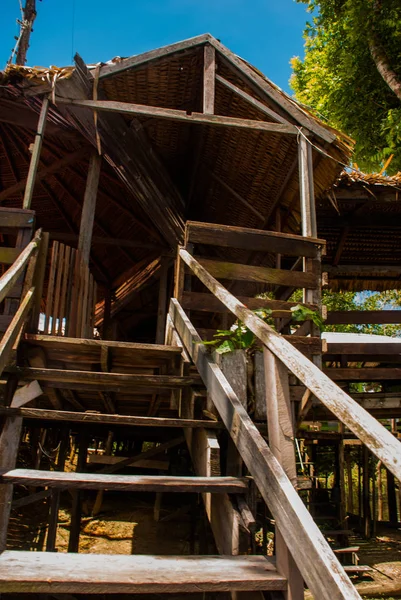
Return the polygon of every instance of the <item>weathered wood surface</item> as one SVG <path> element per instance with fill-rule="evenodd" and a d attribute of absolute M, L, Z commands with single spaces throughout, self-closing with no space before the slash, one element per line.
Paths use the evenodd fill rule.
<path fill-rule="evenodd" d="M 49 105 L 49 100 L 47 96 L 43 96 L 42 104 L 38 122 L 38 126 L 33 145 L 31 158 L 27 177 L 23 202 L 23 209 L 30 209 L 36 180 L 37 170 L 39 164 L 40 156 L 45 130 Z"/>
<path fill-rule="evenodd" d="M 0 342 L 0 374 L 3 372 L 7 364 L 10 359 L 13 346 L 27 317 L 32 306 L 34 288 L 32 288 L 27 293 L 20 305 L 4 335 Z"/>
<path fill-rule="evenodd" d="M 43 392 L 36 380 L 35 380 L 23 386 L 16 391 L 13 396 L 12 401 L 10 406 L 13 408 L 18 408 L 25 405 L 43 394 Z"/>
<path fill-rule="evenodd" d="M 0 301 L 1 303 L 14 286 L 22 272 L 27 265 L 30 258 L 37 250 L 41 237 L 41 232 L 40 230 L 36 233 L 34 238 L 19 255 L 17 259 L 9 269 L 4 274 L 0 279 Z"/>
<path fill-rule="evenodd" d="M 214 114 L 215 92 L 215 78 L 216 66 L 215 49 L 211 45 L 207 44 L 204 47 L 203 83 L 203 113 L 208 114 Z"/>
<path fill-rule="evenodd" d="M 381 310 L 375 311 L 353 310 L 351 311 L 329 311 L 327 315 L 326 324 L 397 324 L 401 323 L 401 310 Z"/>
<path fill-rule="evenodd" d="M 197 593 L 205 591 L 258 590 L 281 590 L 286 588 L 285 579 L 276 573 L 272 559 L 267 557 L 255 556 L 222 557 L 218 556 L 159 556 L 137 555 L 126 556 L 120 555 L 84 555 L 74 554 L 7 551 L 0 556 L 0 587 L 3 593 L 76 593 L 80 594 L 127 593 Z"/>
<path fill-rule="evenodd" d="M 375 343 L 373 335 L 373 338 L 371 342 L 346 343 L 337 342 L 339 343 L 327 343 L 327 353 L 334 355 L 338 354 L 347 356 L 350 355 L 349 361 L 353 360 L 352 355 L 366 355 L 368 360 L 369 355 L 377 356 L 382 355 L 401 355 L 401 343 L 391 342 L 389 337 L 389 342 L 381 343 Z"/>
<path fill-rule="evenodd" d="M 228 493 L 243 494 L 248 491 L 248 480 L 244 478 L 226 477 L 193 477 L 159 476 L 126 475 L 49 471 L 29 469 L 14 469 L 0 473 L 0 483 L 7 484 L 22 484 L 28 486 L 48 486 L 52 488 L 85 489 L 100 489 L 145 492 L 188 492 L 201 493 L 205 492 L 216 493 Z"/>
<path fill-rule="evenodd" d="M 20 439 L 22 428 L 22 417 L 13 415 L 5 420 L 2 431 L 0 435 L 0 469 L 14 469 L 16 464 Z M 0 553 L 4 551 L 6 547 L 8 525 L 11 508 L 13 489 L 13 485 L 5 485 L 0 487 Z"/>
<path fill-rule="evenodd" d="M 212 294 L 183 291 L 181 303 L 183 308 L 190 310 L 196 310 L 208 312 L 229 313 L 229 309 L 219 300 Z M 277 300 L 265 299 L 241 296 L 236 297 L 251 310 L 255 310 L 261 308 L 267 308 L 273 310 L 272 318 L 289 318 L 292 314 L 290 309 L 300 303 L 288 302 Z M 308 304 L 303 304 L 314 311 L 317 306 Z"/>
<path fill-rule="evenodd" d="M 0 415 L 15 416 L 21 416 L 27 419 L 33 419 L 82 423 L 91 423 L 130 426 L 138 426 L 188 428 L 206 427 L 212 429 L 220 429 L 224 427 L 221 422 L 209 421 L 204 420 L 154 417 L 148 417 L 128 416 L 107 414 L 86 412 L 85 413 L 79 412 L 63 411 L 42 409 L 24 408 L 14 409 L 12 408 L 0 407 Z"/>
<path fill-rule="evenodd" d="M 137 104 L 106 100 L 79 100 L 71 98 L 63 98 L 57 97 L 57 103 L 100 111 L 112 112 L 164 119 L 187 123 L 204 124 L 214 126 L 233 127 L 242 129 L 272 133 L 296 135 L 298 131 L 296 127 L 290 124 L 272 123 L 256 120 L 200 113 L 194 111 L 189 113 L 187 111 Z"/>
<path fill-rule="evenodd" d="M 361 367 L 363 368 L 328 368 L 324 369 L 324 373 L 333 381 L 361 381 L 368 382 L 372 381 L 401 380 L 401 368 L 392 368 Z"/>
<path fill-rule="evenodd" d="M 178 332 L 185 347 L 193 359 L 205 383 L 216 407 L 262 496 L 269 507 L 296 562 L 307 584 L 314 596 L 320 600 L 357 600 L 361 598 L 348 578 L 281 466 L 260 434 L 220 370 L 200 342 L 200 338 L 177 301 L 172 299 L 170 305 L 170 316 Z"/>
<path fill-rule="evenodd" d="M 83 204 L 82 208 L 78 246 L 80 253 L 85 264 L 88 265 L 89 261 L 93 228 L 96 206 L 96 201 L 101 168 L 102 159 L 97 152 L 93 152 L 90 158 L 87 177 Z"/>
<path fill-rule="evenodd" d="M 201 381 L 198 375 L 190 376 L 137 374 L 111 373 L 84 371 L 72 371 L 68 370 L 25 367 L 16 367 L 11 369 L 23 379 L 28 380 L 33 380 L 71 384 L 71 389 L 76 389 L 81 385 L 105 386 L 111 389 L 115 388 L 144 387 L 149 388 L 153 387 L 171 389 L 184 386 L 199 385 Z M 1 364 L 1 342 L 0 344 L 0 366 Z"/>
<path fill-rule="evenodd" d="M 244 265 L 240 264 L 200 258 L 197 261 L 215 278 L 222 279 L 268 283 L 297 287 L 314 288 L 317 284 L 317 279 L 313 273 L 304 273 L 251 265 Z"/>
<path fill-rule="evenodd" d="M 22 249 L 18 248 L 4 247 L 0 247 L 0 263 L 3 264 L 9 265 L 13 264 L 20 254 Z"/>
<path fill-rule="evenodd" d="M 303 256 L 313 258 L 317 256 L 318 248 L 325 247 L 326 243 L 325 240 L 320 239 L 270 231 L 249 228 L 188 221 L 186 225 L 186 243 L 197 243 L 222 247 L 235 248 L 259 252 L 271 252 L 291 256 Z"/>
<path fill-rule="evenodd" d="M 0 207 L 0 232 L 6 231 L 10 228 L 11 230 L 16 229 L 27 228 L 32 229 L 34 225 L 35 221 L 35 211 L 15 208 Z M 2 196 L 1 195 L 4 191 L 0 193 L 0 201 Z"/>
<path fill-rule="evenodd" d="M 261 319 L 248 309 L 229 292 L 215 279 L 185 250 L 181 248 L 180 256 L 206 286 L 211 291 L 267 346 L 308 389 L 359 438 L 360 438 L 397 478 L 401 479 L 401 443 L 374 418 L 370 415 L 307 358 Z"/>
<path fill-rule="evenodd" d="M 313 172 L 312 147 L 302 131 L 298 139 L 298 154 L 299 178 L 302 234 L 306 237 L 316 237 L 317 233 L 316 214 L 314 191 Z"/>

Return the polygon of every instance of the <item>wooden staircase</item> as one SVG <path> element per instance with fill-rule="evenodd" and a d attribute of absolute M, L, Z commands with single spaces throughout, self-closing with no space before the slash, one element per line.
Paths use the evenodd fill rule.
<path fill-rule="evenodd" d="M 279 285 L 297 280 L 314 287 L 319 282 L 315 271 L 303 278 L 268 269 L 258 272 L 231 266 L 200 262 L 186 248 L 179 249 L 177 268 L 177 296 L 183 293 L 186 266 L 224 307 L 248 326 L 263 346 L 266 386 L 266 407 L 269 445 L 252 420 L 177 298 L 170 299 L 165 345 L 139 344 L 21 333 L 21 327 L 29 322 L 29 309 L 35 309 L 36 256 L 40 249 L 40 234 L 19 258 L 18 266 L 0 279 L 0 294 L 3 299 L 26 266 L 29 289 L 0 345 L 0 367 L 7 379 L 4 405 L 0 409 L 3 420 L 0 445 L 0 593 L 77 594 L 230 593 L 232 600 L 262 598 L 300 600 L 304 597 L 304 581 L 318 600 L 356 600 L 360 597 L 296 491 L 297 483 L 294 447 L 295 424 L 288 386 L 288 373 L 292 373 L 307 388 L 298 408 L 302 413 L 311 395 L 317 398 L 366 444 L 396 477 L 401 479 L 401 447 L 399 442 L 318 368 L 318 344 L 304 353 L 258 317 L 210 274 L 208 267 L 223 280 L 229 270 L 233 277 L 272 278 Z M 83 489 L 103 490 L 200 493 L 220 555 L 156 556 L 78 555 L 81 507 L 80 494 Z M 22 484 L 32 489 L 45 488 L 51 497 L 47 552 L 7 551 L 7 531 L 14 486 Z M 80 430 L 77 472 L 66 473 L 62 457 L 52 470 L 16 468 L 19 444 L 23 428 L 63 424 Z M 86 463 L 88 436 L 97 425 L 115 431 L 120 427 L 151 432 L 161 445 L 89 474 Z M 256 489 L 270 510 L 276 525 L 276 560 L 255 554 L 232 556 L 242 551 L 232 543 L 240 519 L 252 531 L 251 498 Z M 194 471 L 185 475 L 116 475 L 119 469 L 148 459 L 186 440 Z M 230 244 L 252 252 L 260 243 L 267 252 L 272 246 L 283 251 L 296 242 L 295 235 L 231 232 Z M 60 490 L 71 490 L 72 511 L 69 553 L 54 553 L 60 495 Z M 213 461 L 218 449 L 218 434 L 227 438 L 227 454 L 223 474 Z M 317 241 L 303 238 L 297 251 L 313 259 Z M 285 318 L 288 312 L 281 301 L 276 318 Z M 15 360 L 11 348 L 18 338 Z M 196 232 L 204 244 L 206 233 Z M 218 232 L 212 227 L 211 244 Z"/>

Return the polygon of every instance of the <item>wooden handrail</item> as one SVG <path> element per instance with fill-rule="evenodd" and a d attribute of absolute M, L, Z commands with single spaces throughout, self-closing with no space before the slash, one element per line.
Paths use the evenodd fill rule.
<path fill-rule="evenodd" d="M 3 275 L 0 279 L 0 301 L 1 303 L 11 290 L 24 269 L 27 265 L 30 258 L 36 252 L 40 242 L 42 230 L 38 230 L 30 243 L 26 247 L 7 271 Z"/>
<path fill-rule="evenodd" d="M 270 508 L 286 544 L 314 597 L 320 600 L 360 600 L 360 596 L 347 576 L 282 467 L 259 432 L 224 375 L 204 346 L 200 337 L 177 300 L 173 298 L 170 302 L 169 315 L 184 348 L 191 357 L 199 372 L 218 412 L 256 484 L 264 500 Z"/>
<path fill-rule="evenodd" d="M 33 287 L 27 292 L 18 309 L 4 335 L 0 343 L 0 375 L 1 375 L 9 360 L 12 349 L 15 342 L 27 316 L 32 306 L 32 300 L 33 302 L 35 288 Z"/>
<path fill-rule="evenodd" d="M 401 443 L 372 416 L 358 404 L 305 356 L 290 343 L 244 305 L 213 277 L 209 274 L 205 268 L 183 248 L 179 248 L 179 256 L 191 269 L 205 286 L 263 342 L 310 391 L 376 455 L 397 479 L 401 480 Z"/>

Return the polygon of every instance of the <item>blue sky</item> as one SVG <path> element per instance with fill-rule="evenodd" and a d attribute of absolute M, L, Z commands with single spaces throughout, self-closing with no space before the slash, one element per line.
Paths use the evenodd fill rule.
<path fill-rule="evenodd" d="M 105 61 L 115 56 L 129 56 L 204 33 L 211 33 L 232 50 L 255 65 L 279 86 L 288 91 L 288 82 L 291 72 L 289 61 L 291 56 L 303 54 L 303 43 L 302 34 L 307 17 L 305 6 L 292 0 L 113 0 L 37 0 L 37 16 L 28 57 L 28 64 L 46 66 L 53 64 L 60 66 L 71 64 L 73 52 L 78 51 L 87 63 Z M 10 55 L 18 29 L 16 20 L 19 16 L 19 0 L 1 0 L 0 49 L 0 69 L 4 67 Z"/>

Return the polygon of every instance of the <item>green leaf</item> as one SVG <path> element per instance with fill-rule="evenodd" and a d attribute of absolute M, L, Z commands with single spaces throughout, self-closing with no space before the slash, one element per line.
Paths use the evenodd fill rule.
<path fill-rule="evenodd" d="M 235 350 L 235 346 L 231 340 L 225 340 L 221 345 L 216 348 L 216 352 L 220 354 L 223 354 L 231 352 Z"/>

